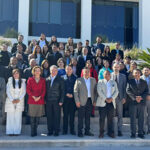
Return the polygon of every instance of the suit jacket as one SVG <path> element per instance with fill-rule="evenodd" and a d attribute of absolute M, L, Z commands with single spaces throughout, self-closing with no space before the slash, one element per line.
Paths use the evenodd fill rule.
<path fill-rule="evenodd" d="M 81 106 L 85 106 L 88 98 L 88 92 L 84 78 L 78 78 L 75 83 L 74 88 L 74 96 L 76 104 L 78 102 L 80 102 Z M 91 86 L 90 84 L 91 90 L 91 98 L 92 102 L 96 102 L 96 98 L 97 94 L 96 89 L 96 82 L 95 78 L 91 77 L 90 76 L 90 80 Z"/>
<path fill-rule="evenodd" d="M 55 57 L 53 53 L 48 52 L 47 56 L 46 57 L 47 61 L 48 59 L 49 65 L 49 66 L 56 65 L 57 67 L 57 62 L 59 58 L 62 58 L 62 54 L 58 52 L 56 52 Z"/>
<path fill-rule="evenodd" d="M 105 79 L 101 79 L 103 80 L 99 80 L 97 87 L 97 91 L 98 95 L 96 106 L 100 107 L 104 107 L 106 106 L 106 102 L 105 101 L 107 97 L 107 84 Z M 109 80 L 111 87 L 111 94 L 113 101 L 114 108 L 116 108 L 116 104 L 115 99 L 117 98 L 118 94 L 118 90 L 116 82 L 113 80 Z"/>
<path fill-rule="evenodd" d="M 61 77 L 57 75 L 53 81 L 52 87 L 51 84 L 51 77 L 48 77 L 46 80 L 46 101 L 57 101 L 59 104 L 59 102 L 63 103 L 64 101 L 64 96 L 65 90 L 64 81 Z"/>
<path fill-rule="evenodd" d="M 92 51 L 95 55 L 96 53 L 96 51 L 98 48 L 101 49 L 102 53 L 104 52 L 105 45 L 101 43 L 95 43 L 95 45 L 94 43 L 92 47 Z"/>
<path fill-rule="evenodd" d="M 88 60 L 92 60 L 92 56 L 91 55 L 87 55 L 86 58 L 86 60 L 84 60 L 84 58 L 82 55 L 78 56 L 77 61 L 77 73 L 76 73 L 79 78 L 81 76 L 81 72 L 82 70 L 85 66 L 86 61 Z"/>
<path fill-rule="evenodd" d="M 0 77 L 0 101 L 3 102 L 5 101 L 5 95 L 6 97 L 5 92 L 6 86 L 5 79 Z"/>
<path fill-rule="evenodd" d="M 118 96 L 119 99 L 116 99 L 116 103 L 119 101 L 117 100 L 121 101 L 124 97 L 126 100 L 126 87 L 127 83 L 126 76 L 123 74 L 119 73 L 119 78 L 117 86 L 118 88 L 119 93 Z M 111 74 L 112 80 L 115 80 L 115 76 L 116 77 L 114 73 L 114 72 Z"/>
<path fill-rule="evenodd" d="M 111 51 L 112 62 L 115 58 L 117 53 L 115 48 L 114 50 Z M 124 54 L 122 50 L 119 50 L 119 53 L 122 59 L 124 59 Z"/>
<path fill-rule="evenodd" d="M 131 101 L 132 103 L 137 104 L 136 100 L 136 96 L 140 96 L 144 99 L 143 100 L 142 99 L 140 103 L 142 104 L 145 104 L 146 97 L 148 93 L 148 87 L 147 82 L 142 79 L 140 79 L 138 86 L 135 80 L 136 79 L 132 79 L 128 81 L 127 87 L 126 91 L 128 95 L 132 101 Z"/>
<path fill-rule="evenodd" d="M 148 94 L 150 94 L 150 75 L 148 78 L 149 79 L 148 86 L 148 90 L 149 88 Z M 143 74 L 141 77 L 141 79 L 146 80 L 146 78 Z"/>

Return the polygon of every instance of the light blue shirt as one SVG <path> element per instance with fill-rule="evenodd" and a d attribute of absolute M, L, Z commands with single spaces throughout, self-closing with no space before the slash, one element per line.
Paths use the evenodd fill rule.
<path fill-rule="evenodd" d="M 51 75 L 51 88 L 53 83 L 53 82 L 56 77 L 57 76 L 52 77 Z"/>

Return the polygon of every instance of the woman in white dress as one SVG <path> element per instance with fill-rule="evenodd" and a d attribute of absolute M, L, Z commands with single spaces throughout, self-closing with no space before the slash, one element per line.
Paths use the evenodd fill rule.
<path fill-rule="evenodd" d="M 15 136 L 20 135 L 21 131 L 22 119 L 22 111 L 24 111 L 24 97 L 26 93 L 26 88 L 25 79 L 21 79 L 19 70 L 18 69 L 14 69 L 12 72 L 12 74 L 13 76 L 8 79 L 7 87 L 6 88 L 6 92 L 7 96 L 5 106 L 5 112 L 7 113 L 6 126 L 6 134 L 10 136 Z"/>

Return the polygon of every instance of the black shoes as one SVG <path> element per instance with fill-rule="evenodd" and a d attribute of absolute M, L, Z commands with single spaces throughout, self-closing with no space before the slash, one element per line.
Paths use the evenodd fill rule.
<path fill-rule="evenodd" d="M 138 137 L 142 139 L 144 139 L 144 137 L 145 139 L 144 134 L 138 134 Z"/>
<path fill-rule="evenodd" d="M 108 136 L 112 138 L 116 138 L 115 137 L 114 133 L 109 134 L 108 132 Z"/>
<path fill-rule="evenodd" d="M 78 137 L 84 137 L 84 135 L 82 133 L 78 133 Z"/>
<path fill-rule="evenodd" d="M 123 136 L 122 132 L 120 131 L 118 131 L 118 135 L 119 137 Z"/>
<path fill-rule="evenodd" d="M 72 135 L 76 135 L 76 132 L 74 131 L 70 131 L 71 136 Z"/>
<path fill-rule="evenodd" d="M 104 133 L 100 133 L 99 138 L 103 138 L 104 137 Z"/>
<path fill-rule="evenodd" d="M 132 138 L 136 138 L 136 134 L 131 134 L 130 138 L 131 137 Z"/>
<path fill-rule="evenodd" d="M 48 136 L 52 136 L 53 134 L 54 133 L 50 132 L 46 135 Z"/>
<path fill-rule="evenodd" d="M 56 132 L 55 131 L 54 136 L 59 136 L 59 134 L 60 133 Z"/>
<path fill-rule="evenodd" d="M 94 136 L 94 134 L 89 131 L 90 132 L 85 132 L 85 136 Z"/>

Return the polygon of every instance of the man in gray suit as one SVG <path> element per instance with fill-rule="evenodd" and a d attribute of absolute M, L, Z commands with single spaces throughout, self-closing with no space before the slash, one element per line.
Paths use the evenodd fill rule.
<path fill-rule="evenodd" d="M 90 77 L 90 70 L 88 68 L 84 68 L 83 71 L 83 76 L 82 78 L 78 78 L 75 83 L 74 88 L 74 96 L 77 108 L 78 108 L 78 135 L 79 137 L 83 137 L 82 128 L 83 130 L 83 119 L 85 119 L 85 135 L 88 136 L 94 136 L 94 134 L 90 132 L 90 117 L 92 109 L 92 105 L 96 103 L 96 80 L 94 78 Z"/>
<path fill-rule="evenodd" d="M 148 95 L 146 101 L 145 111 L 144 116 L 144 132 L 148 134 L 150 134 L 150 69 L 148 67 L 144 67 L 142 71 L 143 75 L 142 74 L 141 79 L 145 80 L 147 82 L 148 88 Z"/>
<path fill-rule="evenodd" d="M 117 122 L 118 128 L 118 136 L 124 136 L 122 135 L 122 131 L 123 115 L 123 105 L 126 101 L 126 83 L 127 85 L 126 76 L 123 74 L 119 73 L 120 68 L 119 64 L 115 63 L 113 66 L 113 70 L 114 72 L 110 75 L 112 76 L 112 80 L 115 80 L 116 81 L 119 92 L 119 93 L 116 99 L 116 111 L 118 119 L 118 124 Z"/>
<path fill-rule="evenodd" d="M 4 78 L 1 78 L 0 76 L 0 104 L 2 112 L 2 124 L 5 124 L 6 118 L 5 112 L 4 109 L 5 102 L 6 92 L 5 93 L 6 86 Z"/>

